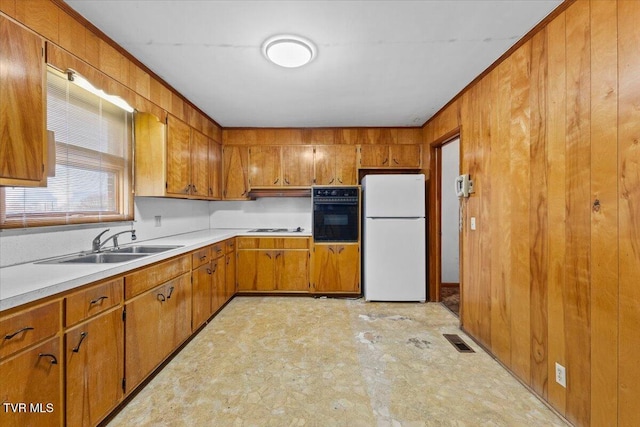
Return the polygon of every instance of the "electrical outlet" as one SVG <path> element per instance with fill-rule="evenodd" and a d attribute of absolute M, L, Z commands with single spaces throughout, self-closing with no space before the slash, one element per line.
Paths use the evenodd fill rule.
<path fill-rule="evenodd" d="M 154 216 L 155 226 L 156 227 L 161 227 L 161 217 L 159 214 L 158 216 Z"/>
<path fill-rule="evenodd" d="M 470 220 L 470 226 L 471 230 L 476 230 L 476 219 L 475 217 L 471 217 Z"/>
<path fill-rule="evenodd" d="M 566 371 L 565 367 L 556 362 L 555 365 L 556 378 L 556 382 L 562 386 L 562 387 L 566 388 Z"/>

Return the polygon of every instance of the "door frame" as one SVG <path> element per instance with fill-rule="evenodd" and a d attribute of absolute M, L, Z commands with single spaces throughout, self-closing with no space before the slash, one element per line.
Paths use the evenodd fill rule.
<path fill-rule="evenodd" d="M 429 186 L 430 200 L 428 212 L 428 232 L 431 237 L 428 244 L 429 262 L 429 283 L 433 286 L 429 286 L 429 301 L 441 302 L 441 266 L 442 256 L 441 252 L 442 244 L 441 227 L 442 193 L 441 189 L 442 177 L 442 156 L 441 151 L 443 146 L 454 139 L 460 138 L 459 151 L 459 168 L 462 160 L 462 152 L 461 127 L 457 127 L 434 141 L 430 143 L 430 166 L 431 174 L 434 179 L 429 180 Z M 462 260 L 462 232 L 459 236 L 460 260 L 459 264 L 460 272 L 460 290 L 462 298 L 462 268 L 463 264 Z M 461 312 L 459 318 L 462 319 Z M 462 304 L 460 308 L 462 311 Z"/>

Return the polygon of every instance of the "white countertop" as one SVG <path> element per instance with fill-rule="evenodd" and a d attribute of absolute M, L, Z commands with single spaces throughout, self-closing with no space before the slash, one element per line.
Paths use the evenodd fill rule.
<path fill-rule="evenodd" d="M 311 237 L 311 232 L 307 230 L 301 232 L 253 233 L 246 229 L 210 229 L 139 242 L 133 245 L 182 245 L 181 247 L 160 253 L 142 257 L 131 261 L 113 264 L 39 264 L 35 262 L 0 268 L 0 311 L 5 310 L 97 281 L 182 254 L 234 237 L 241 236 L 278 237 Z"/>

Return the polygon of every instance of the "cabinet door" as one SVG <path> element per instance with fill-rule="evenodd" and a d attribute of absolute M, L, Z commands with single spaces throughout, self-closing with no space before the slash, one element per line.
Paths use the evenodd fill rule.
<path fill-rule="evenodd" d="M 267 291 L 275 289 L 274 282 L 274 253 L 271 251 L 247 250 L 242 250 L 237 252 L 237 282 L 239 291 Z"/>
<path fill-rule="evenodd" d="M 334 184 L 341 185 L 357 185 L 357 147 L 350 145 L 339 145 L 334 146 L 335 154 L 335 179 Z"/>
<path fill-rule="evenodd" d="M 360 148 L 360 167 L 389 167 L 389 145 L 362 145 Z"/>
<path fill-rule="evenodd" d="M 394 145 L 390 146 L 390 154 L 391 160 L 389 166 L 392 167 L 408 167 L 419 168 L 421 164 L 421 146 L 412 144 L 410 145 Z"/>
<path fill-rule="evenodd" d="M 223 197 L 227 200 L 242 200 L 248 198 L 249 185 L 248 182 L 248 148 L 243 146 L 225 146 L 223 149 Z"/>
<path fill-rule="evenodd" d="M 314 292 L 360 292 L 360 266 L 359 245 L 316 245 L 314 253 L 313 280 Z"/>
<path fill-rule="evenodd" d="M 166 193 L 175 195 L 188 196 L 190 188 L 190 135 L 191 129 L 187 124 L 170 115 L 168 116 L 167 139 L 167 160 L 167 172 Z"/>
<path fill-rule="evenodd" d="M 18 408 L 13 409 L 2 407 L 1 423 L 3 427 L 46 426 L 62 426 L 63 409 L 61 395 L 62 385 L 63 365 L 60 338 L 55 337 L 30 350 L 25 351 L 0 363 L 0 401 L 14 404 L 25 403 L 28 407 L 32 404 L 36 405 L 40 412 L 18 412 Z"/>
<path fill-rule="evenodd" d="M 336 146 L 325 145 L 315 146 L 314 167 L 315 172 L 314 174 L 315 178 L 314 182 L 318 185 L 327 185 L 338 184 L 336 176 Z M 355 158 L 353 168 L 355 169 Z"/>
<path fill-rule="evenodd" d="M 192 330 L 196 330 L 198 328 L 211 316 L 212 310 L 212 285 L 211 287 L 212 278 L 211 261 L 201 266 L 192 272 Z"/>
<path fill-rule="evenodd" d="M 83 426 L 96 425 L 113 408 L 119 403 L 123 395 L 122 382 L 124 375 L 124 327 L 121 309 L 116 309 L 98 316 L 65 333 L 66 375 L 66 413 L 68 426 Z"/>
<path fill-rule="evenodd" d="M 282 185 L 281 176 L 281 148 L 278 146 L 252 146 L 249 150 L 249 182 L 251 188 L 258 187 L 271 187 L 276 186 L 278 187 Z"/>
<path fill-rule="evenodd" d="M 225 297 L 226 292 L 225 279 L 225 266 L 226 262 L 224 258 L 219 258 L 212 261 L 212 312 L 216 311 L 226 302 Z"/>
<path fill-rule="evenodd" d="M 0 15 L 0 78 L 0 91 L 3 106 L 0 110 L 0 185 L 38 186 L 43 178 L 46 153 L 46 119 L 45 96 L 46 92 L 44 54 L 44 42 L 42 38 L 5 18 Z"/>
<path fill-rule="evenodd" d="M 309 252 L 300 250 L 286 251 L 277 251 L 275 255 L 275 289 L 281 291 L 309 291 Z"/>
<path fill-rule="evenodd" d="M 225 278 L 225 282 L 226 294 L 225 299 L 227 301 L 233 297 L 236 291 L 236 272 L 235 268 L 236 264 L 235 251 L 226 255 Z"/>
<path fill-rule="evenodd" d="M 282 174 L 283 185 L 288 186 L 311 186 L 313 183 L 313 160 L 314 158 L 312 146 L 282 146 L 283 169 Z"/>
<path fill-rule="evenodd" d="M 184 274 L 141 295 L 126 304 L 125 340 L 126 344 L 125 364 L 127 368 L 126 375 L 126 393 L 130 391 L 155 368 L 182 342 L 191 334 L 191 309 L 190 274 Z"/>
<path fill-rule="evenodd" d="M 191 158 L 191 167 L 190 194 L 195 197 L 200 198 L 209 198 L 209 149 L 210 141 L 208 137 L 197 131 L 191 129 L 191 143 L 190 148 Z"/>
<path fill-rule="evenodd" d="M 210 140 L 209 149 L 209 183 L 208 198 L 215 200 L 220 200 L 222 197 L 222 187 L 221 183 L 222 169 L 222 150 L 221 145 L 214 141 Z"/>

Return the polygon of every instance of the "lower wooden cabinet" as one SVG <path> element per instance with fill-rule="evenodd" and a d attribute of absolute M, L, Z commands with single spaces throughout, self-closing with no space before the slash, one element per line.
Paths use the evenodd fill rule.
<path fill-rule="evenodd" d="M 35 427 L 62 426 L 64 411 L 62 398 L 64 362 L 61 350 L 61 339 L 58 335 L 30 349 L 19 353 L 0 362 L 0 400 L 3 404 L 0 423 L 4 427 Z"/>
<path fill-rule="evenodd" d="M 237 263 L 236 269 L 237 273 L 236 281 L 238 286 L 238 292 L 309 292 L 309 238 L 238 238 Z"/>
<path fill-rule="evenodd" d="M 211 266 L 211 275 L 212 297 L 212 313 L 216 311 L 223 306 L 226 301 L 225 267 L 225 258 L 222 256 L 212 261 Z"/>
<path fill-rule="evenodd" d="M 122 307 L 117 307 L 69 330 L 65 334 L 66 382 L 66 408 L 67 426 L 93 426 L 103 419 L 121 400 L 123 396 L 124 362 L 124 333 Z"/>
<path fill-rule="evenodd" d="M 353 244 L 316 244 L 314 247 L 313 260 L 314 258 L 311 288 L 313 292 L 322 293 L 360 293 L 360 257 L 359 244 L 355 243 Z"/>
<path fill-rule="evenodd" d="M 232 298 L 237 291 L 236 276 L 236 260 L 235 251 L 226 254 L 225 259 L 225 277 L 226 299 L 228 300 Z"/>
<path fill-rule="evenodd" d="M 203 323 L 207 321 L 213 312 L 212 307 L 212 293 L 211 276 L 212 274 L 210 262 L 192 271 L 192 329 L 194 331 L 198 329 Z"/>
<path fill-rule="evenodd" d="M 126 314 L 125 331 L 126 353 L 125 357 L 126 375 L 126 394 L 132 390 L 176 348 L 191 335 L 191 274 L 187 273 L 154 288 L 125 303 Z"/>

